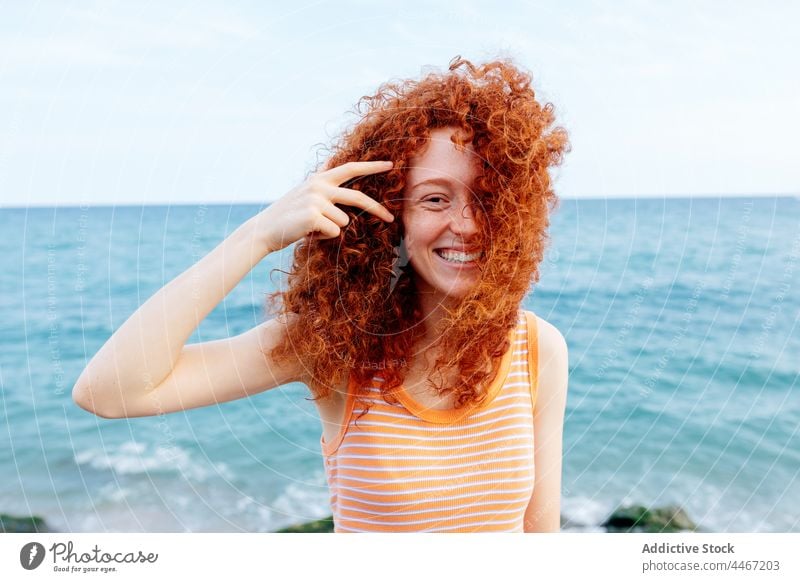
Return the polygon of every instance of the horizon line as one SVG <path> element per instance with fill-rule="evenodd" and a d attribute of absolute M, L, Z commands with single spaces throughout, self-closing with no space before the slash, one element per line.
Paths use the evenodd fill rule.
<path fill-rule="evenodd" d="M 255 206 L 263 204 L 271 204 L 279 200 L 260 201 L 186 201 L 164 202 L 132 202 L 110 203 L 101 202 L 95 203 L 72 202 L 60 203 L 36 203 L 24 205 L 17 204 L 7 205 L 0 203 L 0 209 L 51 208 L 117 207 L 139 207 L 150 206 L 154 207 L 173 206 L 200 206 L 204 205 L 215 206 L 229 205 L 234 206 Z M 629 195 L 607 196 L 558 196 L 558 200 L 575 200 L 598 201 L 621 200 L 697 199 L 746 198 L 793 198 L 800 199 L 800 192 L 795 193 L 741 193 L 711 194 L 701 193 L 690 195 L 683 194 L 677 195 Z"/>

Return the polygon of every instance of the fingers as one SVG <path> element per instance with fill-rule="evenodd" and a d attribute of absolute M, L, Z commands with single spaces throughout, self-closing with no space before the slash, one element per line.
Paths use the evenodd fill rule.
<path fill-rule="evenodd" d="M 334 187 L 331 191 L 332 195 L 331 202 L 343 204 L 360 208 L 388 222 L 394 222 L 394 217 L 388 209 L 366 194 L 356 190 L 338 187 Z"/>
<path fill-rule="evenodd" d="M 346 212 L 345 212 L 333 204 L 329 204 L 327 208 L 323 210 L 322 214 L 332 222 L 341 228 L 345 227 L 349 222 L 349 217 Z"/>
<path fill-rule="evenodd" d="M 380 218 L 389 222 L 393 221 L 394 217 L 389 210 L 369 196 L 357 190 L 339 187 L 339 185 L 356 177 L 388 171 L 394 166 L 392 161 L 352 161 L 324 171 L 317 175 L 322 178 L 322 184 L 330 186 L 331 200 L 333 204 L 340 203 L 361 208 Z M 339 226 L 346 226 L 346 221 L 342 224 L 332 212 L 328 217 Z"/>
<path fill-rule="evenodd" d="M 393 162 L 389 161 L 352 161 L 322 172 L 327 181 L 333 182 L 337 186 L 349 180 L 358 176 L 373 174 L 388 171 L 393 167 Z"/>
<path fill-rule="evenodd" d="M 319 238 L 325 239 L 338 237 L 341 232 L 341 228 L 334 222 L 322 214 L 315 223 L 312 231 L 307 234 L 312 236 L 315 232 L 319 232 Z"/>

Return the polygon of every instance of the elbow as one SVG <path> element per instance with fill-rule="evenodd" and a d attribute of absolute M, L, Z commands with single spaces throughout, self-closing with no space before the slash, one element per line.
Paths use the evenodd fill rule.
<path fill-rule="evenodd" d="M 72 394 L 72 399 L 75 404 L 82 409 L 104 419 L 116 419 L 120 417 L 105 410 L 96 403 L 92 392 L 89 388 L 79 383 L 73 387 Z"/>
<path fill-rule="evenodd" d="M 524 524 L 524 533 L 560 533 L 561 529 L 561 521 L 560 516 L 551 516 L 545 519 L 526 520 Z"/>

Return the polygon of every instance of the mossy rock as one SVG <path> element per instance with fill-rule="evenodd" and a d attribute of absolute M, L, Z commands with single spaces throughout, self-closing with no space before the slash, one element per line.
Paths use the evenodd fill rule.
<path fill-rule="evenodd" d="M 52 532 L 51 528 L 47 525 L 44 519 L 38 516 L 25 516 L 21 517 L 4 514 L 0 514 L 0 533 L 39 533 Z"/>
<path fill-rule="evenodd" d="M 332 533 L 334 529 L 333 519 L 332 516 L 323 519 L 277 530 L 277 533 Z"/>
<path fill-rule="evenodd" d="M 692 521 L 681 507 L 674 505 L 650 509 L 640 505 L 634 505 L 619 508 L 602 524 L 608 531 L 616 533 L 625 532 L 660 533 L 668 533 L 684 531 L 697 531 L 697 525 Z"/>
<path fill-rule="evenodd" d="M 299 525 L 289 527 L 278 530 L 274 533 L 334 533 L 333 517 L 330 517 L 319 520 Z M 562 516 L 561 521 L 562 528 L 567 522 Z"/>

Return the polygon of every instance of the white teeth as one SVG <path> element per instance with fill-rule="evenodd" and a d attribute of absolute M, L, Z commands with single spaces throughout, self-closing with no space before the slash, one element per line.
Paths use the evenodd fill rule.
<path fill-rule="evenodd" d="M 481 256 L 482 252 L 478 252 L 467 254 L 462 252 L 449 250 L 437 249 L 435 252 L 444 259 L 453 262 L 464 263 L 473 261 Z"/>

